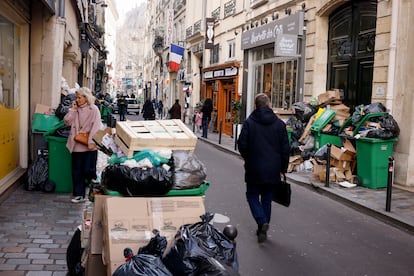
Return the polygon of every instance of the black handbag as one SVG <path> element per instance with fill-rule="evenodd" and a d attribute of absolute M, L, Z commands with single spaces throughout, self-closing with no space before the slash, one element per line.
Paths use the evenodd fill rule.
<path fill-rule="evenodd" d="M 283 179 L 281 179 L 280 183 L 276 184 L 274 189 L 273 194 L 272 200 L 276 203 L 277 203 L 286 207 L 290 207 L 291 195 L 291 189 L 290 184 L 286 182 L 286 176 L 284 175 Z"/>

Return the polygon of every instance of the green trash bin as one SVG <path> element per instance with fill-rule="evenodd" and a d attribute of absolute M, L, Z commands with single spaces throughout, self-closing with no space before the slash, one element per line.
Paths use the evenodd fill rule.
<path fill-rule="evenodd" d="M 393 145 L 397 138 L 386 140 L 375 138 L 370 138 L 362 137 L 356 140 L 357 162 L 357 174 L 360 179 L 361 186 L 373 189 L 384 188 L 387 186 L 388 178 L 388 157 L 392 156 Z"/>
<path fill-rule="evenodd" d="M 66 147 L 67 138 L 45 135 L 46 139 L 48 143 L 48 152 L 49 150 L 48 164 L 49 172 L 48 170 L 49 181 L 53 181 L 56 185 L 55 192 L 66 193 L 72 192 L 72 157 L 69 151 Z"/>
<path fill-rule="evenodd" d="M 321 132 L 326 125 L 334 118 L 336 114 L 336 110 L 331 110 L 327 109 L 315 120 L 311 127 L 311 131 L 314 137 L 314 150 L 316 151 L 318 150 L 325 145 L 329 143 L 340 147 L 342 146 L 342 142 L 340 137 L 338 136 L 322 133 Z"/>

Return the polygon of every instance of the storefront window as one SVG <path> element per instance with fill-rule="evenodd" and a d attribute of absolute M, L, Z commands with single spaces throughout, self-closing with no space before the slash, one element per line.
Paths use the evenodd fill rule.
<path fill-rule="evenodd" d="M 289 59 L 277 57 L 274 57 L 273 48 L 255 50 L 253 53 L 255 61 L 259 62 L 254 66 L 255 70 L 255 78 L 254 82 L 255 90 L 255 94 L 262 93 L 266 93 L 271 100 L 272 106 L 274 108 L 289 108 L 297 101 L 298 59 Z M 259 57 L 264 57 L 264 59 L 260 61 Z"/>

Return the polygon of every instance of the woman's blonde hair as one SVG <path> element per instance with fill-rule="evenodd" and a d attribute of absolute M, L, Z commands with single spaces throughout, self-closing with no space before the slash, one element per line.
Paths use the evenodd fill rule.
<path fill-rule="evenodd" d="M 90 104 L 90 105 L 95 103 L 95 97 L 92 93 L 90 89 L 86 87 L 81 87 L 76 91 L 79 95 L 84 96 L 87 100 L 88 104 Z"/>

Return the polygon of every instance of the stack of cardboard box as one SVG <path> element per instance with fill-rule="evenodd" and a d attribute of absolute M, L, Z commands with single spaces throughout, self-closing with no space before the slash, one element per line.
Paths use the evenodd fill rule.
<path fill-rule="evenodd" d="M 140 247 L 147 245 L 153 234 L 153 230 L 157 229 L 161 235 L 166 237 L 170 244 L 180 227 L 185 224 L 192 224 L 201 221 L 200 216 L 205 213 L 204 201 L 204 197 L 200 196 L 168 197 L 115 197 L 100 195 L 95 196 L 94 204 L 88 261 L 86 268 L 86 275 L 112 275 L 115 270 L 126 261 L 123 253 L 125 248 L 130 247 L 136 255 Z"/>

